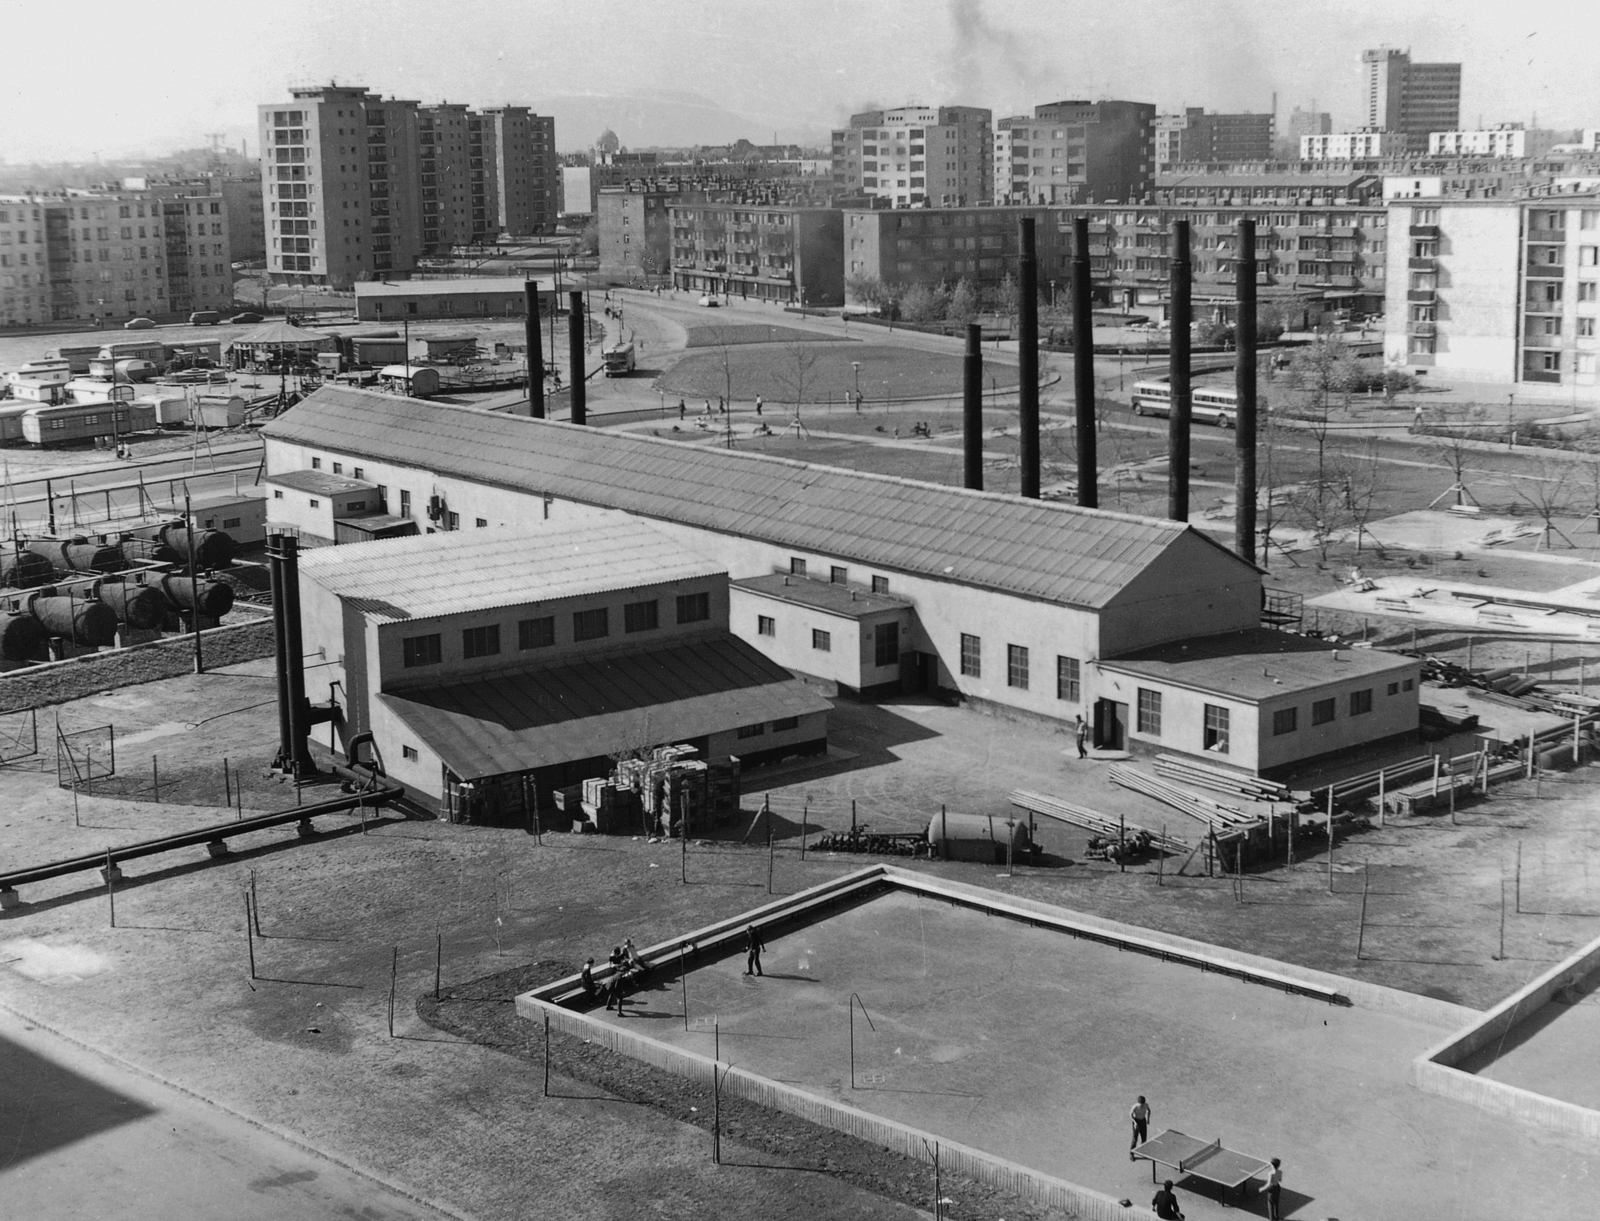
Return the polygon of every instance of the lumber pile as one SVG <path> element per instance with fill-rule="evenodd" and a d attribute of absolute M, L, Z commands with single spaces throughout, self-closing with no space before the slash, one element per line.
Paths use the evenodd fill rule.
<path fill-rule="evenodd" d="M 1226 803 L 1209 798 L 1123 764 L 1113 764 L 1108 771 L 1108 779 L 1119 786 L 1151 797 L 1203 823 L 1218 836 L 1241 835 L 1266 826 L 1269 811 L 1275 813 L 1273 804 L 1241 801 Z M 1257 811 L 1256 806 L 1266 807 Z"/>
<path fill-rule="evenodd" d="M 1163 834 L 1124 820 L 1115 819 L 1096 811 L 1048 796 L 1023 790 L 1015 790 L 1009 796 L 1010 803 L 1022 809 L 1085 829 L 1102 838 L 1114 840 L 1142 834 L 1159 850 L 1171 854 L 1190 851 L 1191 845 L 1181 838 Z"/>
<path fill-rule="evenodd" d="M 1180 756 L 1159 755 L 1154 766 L 1158 777 L 1179 785 L 1219 792 L 1242 801 L 1293 804 L 1297 796 L 1286 787 L 1275 781 L 1222 768 Z"/>

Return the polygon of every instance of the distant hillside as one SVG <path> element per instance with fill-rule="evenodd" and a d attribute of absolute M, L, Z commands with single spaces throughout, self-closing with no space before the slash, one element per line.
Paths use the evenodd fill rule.
<path fill-rule="evenodd" d="M 606 128 L 615 132 L 624 146 L 631 149 L 729 143 L 743 137 L 761 145 L 772 141 L 773 126 L 763 119 L 738 114 L 705 97 L 690 93 L 664 91 L 623 95 L 571 95 L 546 98 L 530 104 L 537 113 L 554 115 L 556 123 L 556 143 L 563 152 L 587 149 Z M 793 124 L 779 126 L 780 139 L 793 139 Z"/>

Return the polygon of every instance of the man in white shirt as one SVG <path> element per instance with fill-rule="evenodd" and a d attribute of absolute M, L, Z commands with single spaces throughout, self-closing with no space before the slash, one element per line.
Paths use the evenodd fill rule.
<path fill-rule="evenodd" d="M 1271 1167 L 1266 1180 L 1266 1191 L 1269 1221 L 1280 1221 L 1281 1216 L 1280 1205 L 1282 1174 L 1280 1159 L 1273 1157 L 1271 1161 Z"/>
<path fill-rule="evenodd" d="M 1130 1117 L 1132 1128 L 1132 1138 L 1130 1146 L 1130 1161 L 1136 1160 L 1132 1151 L 1148 1139 L 1148 1126 L 1152 1113 L 1145 1096 L 1140 1095 L 1130 1111 Z"/>

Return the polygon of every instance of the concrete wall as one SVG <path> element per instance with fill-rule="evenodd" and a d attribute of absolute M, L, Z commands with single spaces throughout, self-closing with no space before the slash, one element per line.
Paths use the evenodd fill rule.
<path fill-rule="evenodd" d="M 1417 730 L 1419 716 L 1418 689 L 1420 682 L 1420 662 L 1411 662 L 1403 669 L 1296 692 L 1276 699 L 1262 701 L 1259 707 L 1259 766 L 1263 771 Z M 1273 719 L 1277 709 L 1297 707 L 1297 731 L 1281 735 L 1273 734 Z M 1335 699 L 1335 719 L 1317 727 L 1311 724 L 1311 703 L 1331 697 Z M 1349 693 L 1365 689 L 1372 690 L 1372 712 L 1352 717 L 1350 713 Z M 1392 684 L 1401 688 L 1393 696 L 1387 692 Z M 1411 681 L 1411 690 L 1405 690 L 1406 679 Z"/>
<path fill-rule="evenodd" d="M 1261 573 L 1222 548 L 1189 533 L 1113 598 L 1099 624 L 1101 655 L 1108 657 L 1176 640 L 1216 634 L 1257 626 L 1261 603 Z"/>
<path fill-rule="evenodd" d="M 278 527 L 285 527 L 307 539 L 324 542 L 332 541 L 334 520 L 379 508 L 377 492 L 372 489 L 360 489 L 329 494 L 313 494 L 298 489 L 270 486 L 270 494 L 266 501 L 267 520 L 275 533 Z"/>
<path fill-rule="evenodd" d="M 887 610 L 858 618 L 833 614 L 820 609 L 772 597 L 739 587 L 730 587 L 730 621 L 733 631 L 780 665 L 797 672 L 834 682 L 858 690 L 900 680 L 898 655 L 892 666 L 876 666 L 875 631 L 877 625 L 896 621 L 900 626 L 901 654 L 908 649 L 916 619 L 910 608 Z M 812 634 L 817 629 L 829 633 L 831 648 L 825 652 L 814 647 Z M 759 615 L 773 618 L 776 636 L 761 636 L 757 627 Z"/>

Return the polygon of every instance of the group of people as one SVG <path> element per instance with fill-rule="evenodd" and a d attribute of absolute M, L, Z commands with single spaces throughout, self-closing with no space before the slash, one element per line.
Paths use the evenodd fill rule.
<path fill-rule="evenodd" d="M 607 962 L 611 972 L 606 988 L 606 1010 L 610 1011 L 614 1005 L 619 1018 L 624 1016 L 624 1004 L 627 993 L 648 972 L 648 965 L 638 952 L 630 937 L 620 945 L 613 948 Z M 765 945 L 757 926 L 751 923 L 746 930 L 746 962 L 745 975 L 763 976 L 761 958 Z M 589 957 L 580 972 L 580 981 L 587 998 L 591 1000 L 600 996 L 600 986 L 594 978 L 595 958 Z"/>
<path fill-rule="evenodd" d="M 1140 1095 L 1130 1109 L 1131 1139 L 1129 1154 L 1130 1161 L 1138 1160 L 1136 1150 L 1147 1141 L 1152 1110 L 1145 1096 Z M 1183 1221 L 1184 1217 L 1174 1191 L 1174 1181 L 1168 1178 L 1152 1197 L 1151 1207 L 1160 1221 Z M 1270 1166 L 1265 1185 L 1269 1221 L 1281 1221 L 1282 1172 L 1280 1159 L 1275 1157 L 1270 1160 Z"/>

